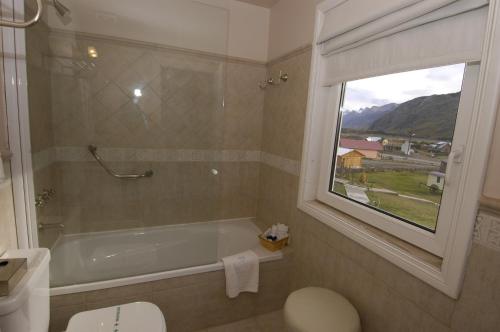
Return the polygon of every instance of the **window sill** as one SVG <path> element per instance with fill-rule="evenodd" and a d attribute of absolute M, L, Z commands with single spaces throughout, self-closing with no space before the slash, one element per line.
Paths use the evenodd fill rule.
<path fill-rule="evenodd" d="M 318 201 L 299 201 L 298 208 L 339 232 L 364 246 L 383 257 L 397 266 L 421 279 L 446 294 L 456 299 L 459 292 L 457 288 L 450 288 L 450 285 L 446 283 L 442 270 L 443 259 L 417 247 L 354 218 Z"/>

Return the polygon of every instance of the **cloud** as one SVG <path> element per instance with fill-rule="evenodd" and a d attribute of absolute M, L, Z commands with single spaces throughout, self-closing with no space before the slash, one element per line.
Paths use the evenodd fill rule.
<path fill-rule="evenodd" d="M 373 91 L 366 89 L 360 89 L 353 87 L 346 90 L 346 97 L 344 103 L 344 108 L 350 110 L 358 110 L 362 108 L 369 107 L 376 105 L 383 105 L 391 103 L 391 101 L 387 99 L 382 99 L 377 97 Z"/>
<path fill-rule="evenodd" d="M 344 108 L 350 110 L 358 110 L 361 108 L 376 106 L 381 106 L 390 103 L 402 103 L 418 97 L 459 92 L 462 84 L 465 64 L 452 65 L 412 71 L 369 78 L 355 81 L 351 81 L 347 83 L 344 101 Z"/>

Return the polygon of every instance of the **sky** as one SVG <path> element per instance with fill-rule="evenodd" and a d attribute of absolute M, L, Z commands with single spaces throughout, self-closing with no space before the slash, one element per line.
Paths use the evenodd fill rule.
<path fill-rule="evenodd" d="M 459 64 L 432 68 L 382 76 L 347 82 L 343 108 L 346 110 L 357 110 L 368 107 L 376 106 L 380 106 L 391 103 L 401 103 L 418 97 L 439 94 L 447 94 L 461 91 L 465 64 Z"/>

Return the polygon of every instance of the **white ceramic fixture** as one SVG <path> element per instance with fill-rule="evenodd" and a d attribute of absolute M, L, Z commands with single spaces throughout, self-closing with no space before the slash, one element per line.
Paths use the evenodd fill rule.
<path fill-rule="evenodd" d="M 284 308 L 284 315 L 287 331 L 294 332 L 307 332 L 311 331 L 318 332 L 361 332 L 361 328 L 360 319 L 357 311 L 349 301 L 339 294 L 328 289 L 313 287 L 307 287 L 293 292 L 289 296 L 286 301 Z"/>
<path fill-rule="evenodd" d="M 111 307 L 89 311 L 78 313 L 72 317 L 65 332 L 111 331 L 128 332 L 146 331 L 151 332 L 166 332 L 166 326 L 163 314 L 157 306 L 153 304 L 144 302 L 138 302 Z"/>
<path fill-rule="evenodd" d="M 33 249 L 29 250 L 9 250 L 0 258 L 27 258 L 28 270 L 26 274 L 10 295 L 5 297 L 0 297 L 0 332 L 48 332 L 50 312 L 49 279 L 49 269 L 50 253 L 48 249 Z M 129 332 L 143 331 L 154 332 L 167 332 L 164 316 L 158 307 L 154 304 L 142 302 L 138 302 L 78 313 L 71 318 L 66 332 L 112 331 Z"/>
<path fill-rule="evenodd" d="M 26 274 L 8 297 L 0 297 L 0 332 L 47 332 L 49 327 L 50 306 L 49 287 L 49 268 L 50 254 L 48 249 L 32 249 L 30 250 L 9 250 L 0 258 L 27 258 L 28 270 Z"/>

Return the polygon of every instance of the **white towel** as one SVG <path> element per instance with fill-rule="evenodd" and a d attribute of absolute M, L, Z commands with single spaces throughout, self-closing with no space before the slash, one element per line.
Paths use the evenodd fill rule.
<path fill-rule="evenodd" d="M 250 292 L 257 293 L 259 284 L 259 258 L 255 252 L 249 250 L 236 255 L 226 257 L 222 259 L 225 267 L 226 285 L 226 293 L 229 298 L 235 298 L 242 292 Z"/>

